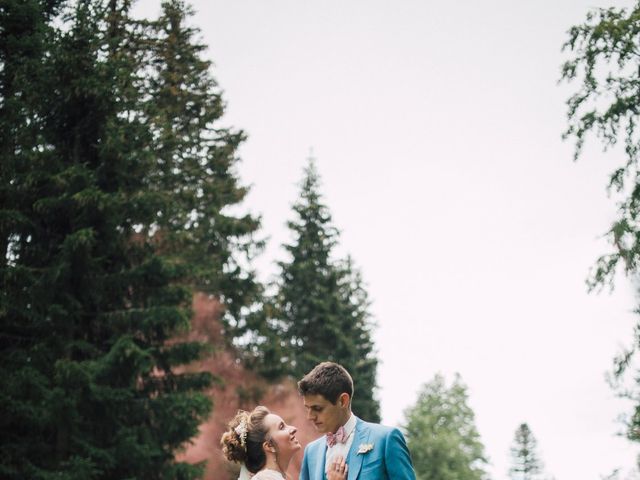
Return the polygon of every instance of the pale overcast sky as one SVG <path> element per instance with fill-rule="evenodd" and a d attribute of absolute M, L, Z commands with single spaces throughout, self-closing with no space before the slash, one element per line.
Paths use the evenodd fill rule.
<path fill-rule="evenodd" d="M 597 480 L 619 467 L 630 469 L 639 450 L 615 435 L 622 428 L 615 418 L 627 408 L 604 381 L 615 354 L 632 339 L 634 291 L 623 277 L 612 294 L 587 294 L 584 280 L 595 259 L 609 247 L 601 237 L 615 216 L 615 204 L 605 193 L 606 176 L 621 160 L 616 154 L 606 154 L 592 141 L 579 163 L 572 163 L 572 145 L 560 139 L 566 124 L 564 101 L 575 87 L 557 86 L 567 28 L 582 21 L 590 7 L 633 5 L 632 1 L 596 0 L 463 0 L 447 2 L 424 0 L 197 0 L 194 23 L 200 27 L 228 106 L 224 123 L 244 129 L 250 137 L 241 150 L 240 176 L 252 189 L 246 206 L 263 217 L 263 233 L 271 238 L 266 252 L 256 264 L 265 279 L 274 272 L 273 261 L 284 258 L 279 244 L 290 239 L 286 227 L 310 146 L 314 149 L 325 199 L 342 234 L 340 254 L 350 253 L 363 272 L 373 303 L 371 310 L 379 325 L 375 336 L 380 357 L 379 384 L 384 424 L 401 425 L 404 409 L 415 401 L 419 386 L 441 371 L 450 379 L 458 371 L 469 387 L 470 400 L 490 462 L 492 479 L 506 479 L 513 434 L 520 423 L 529 422 L 548 472 L 560 480 Z M 138 10 L 152 16 L 158 12 L 158 0 L 143 0 Z"/>

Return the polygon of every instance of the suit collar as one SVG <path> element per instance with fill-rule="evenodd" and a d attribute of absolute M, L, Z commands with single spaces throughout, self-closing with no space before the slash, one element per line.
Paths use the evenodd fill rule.
<path fill-rule="evenodd" d="M 327 449 L 326 436 L 323 435 L 319 440 L 317 447 L 320 453 L 317 457 L 319 460 L 316 465 L 315 472 L 315 479 L 325 479 L 325 473 L 326 451 Z"/>
<path fill-rule="evenodd" d="M 347 458 L 347 462 L 349 467 L 347 480 L 354 480 L 358 477 L 364 457 L 364 455 L 357 453 L 360 446 L 368 441 L 370 430 L 365 422 L 356 417 L 357 422 L 356 425 L 355 435 Z"/>

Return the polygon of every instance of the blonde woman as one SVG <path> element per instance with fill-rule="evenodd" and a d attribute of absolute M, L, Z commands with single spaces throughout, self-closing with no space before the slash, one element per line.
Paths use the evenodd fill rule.
<path fill-rule="evenodd" d="M 258 406 L 251 412 L 239 411 L 233 419 L 229 422 L 227 431 L 222 435 L 221 441 L 223 453 L 228 460 L 242 465 L 239 480 L 280 480 L 287 479 L 286 471 L 292 458 L 302 448 L 295 435 L 297 431 L 296 427 L 287 425 L 280 416 L 270 412 L 266 407 Z M 343 459 L 337 459 L 332 464 L 327 476 L 328 480 L 346 480 L 347 474 L 347 467 Z"/>

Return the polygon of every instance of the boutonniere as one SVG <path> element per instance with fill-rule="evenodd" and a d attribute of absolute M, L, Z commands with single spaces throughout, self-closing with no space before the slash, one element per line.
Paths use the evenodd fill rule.
<path fill-rule="evenodd" d="M 372 450 L 374 445 L 371 443 L 367 443 L 365 444 L 361 444 L 358 449 L 357 454 L 364 454 Z"/>

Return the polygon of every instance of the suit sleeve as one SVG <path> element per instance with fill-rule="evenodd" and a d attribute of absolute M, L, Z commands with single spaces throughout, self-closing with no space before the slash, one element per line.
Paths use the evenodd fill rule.
<path fill-rule="evenodd" d="M 395 480 L 415 480 L 415 474 L 407 445 L 403 435 L 396 427 L 389 434 L 386 444 L 385 453 L 385 464 L 388 478 Z"/>
<path fill-rule="evenodd" d="M 299 480 L 310 480 L 309 470 L 308 457 L 308 447 L 306 447 L 304 451 L 304 454 L 301 468 L 300 473 Z"/>

